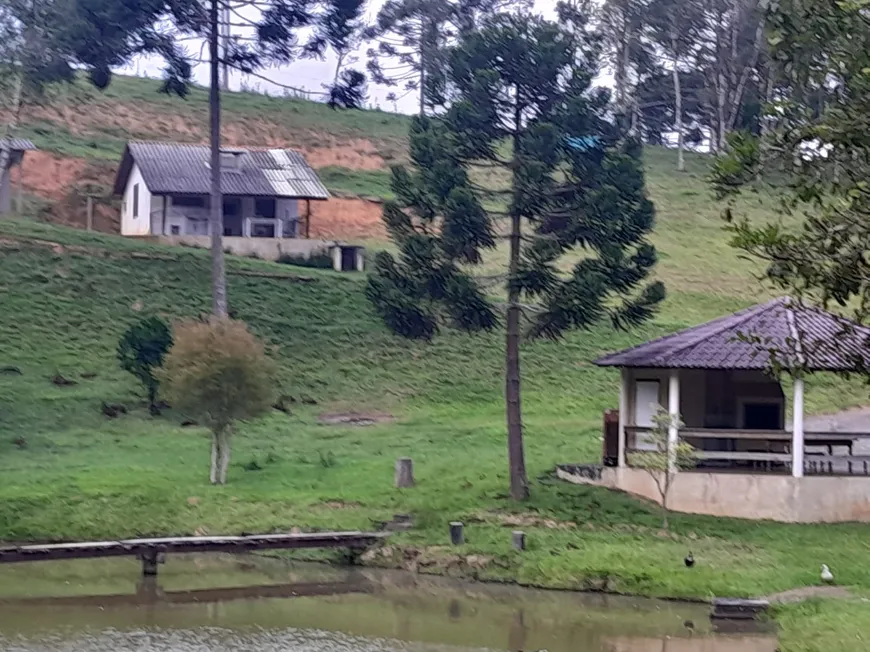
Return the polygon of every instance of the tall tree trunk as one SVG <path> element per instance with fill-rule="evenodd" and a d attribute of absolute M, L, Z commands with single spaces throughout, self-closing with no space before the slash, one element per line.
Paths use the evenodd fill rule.
<path fill-rule="evenodd" d="M 223 318 L 228 316 L 225 264 L 222 240 L 223 229 L 221 181 L 221 107 L 219 69 L 219 0 L 211 0 L 209 38 L 210 76 L 209 104 L 210 116 L 211 177 L 210 212 L 213 312 L 216 317 Z"/>
<path fill-rule="evenodd" d="M 221 441 L 218 464 L 218 484 L 223 485 L 227 483 L 227 476 L 231 455 L 231 435 L 229 431 L 224 431 L 221 435 Z"/>
<path fill-rule="evenodd" d="M 676 33 L 672 33 L 671 40 L 673 55 L 673 77 L 675 105 L 675 129 L 677 133 L 677 171 L 684 171 L 685 167 L 684 158 L 684 144 L 682 116 L 682 101 L 680 77 L 678 66 L 678 46 Z"/>
<path fill-rule="evenodd" d="M 217 433 L 212 433 L 211 448 L 210 473 L 209 480 L 212 485 L 218 484 L 220 451 L 219 438 Z"/>
<path fill-rule="evenodd" d="M 421 21 L 419 64 L 420 68 L 419 75 L 419 116 L 425 116 L 425 95 L 426 73 L 426 65 L 428 65 L 428 60 L 426 56 L 426 50 L 428 35 L 428 28 L 424 17 Z"/>
<path fill-rule="evenodd" d="M 521 402 L 520 339 L 520 292 L 515 283 L 520 261 L 522 236 L 522 217 L 513 205 L 511 211 L 511 227 L 509 261 L 508 299 L 505 359 L 505 390 L 511 496 L 514 500 L 521 501 L 528 498 L 529 490 L 525 467 Z M 521 130 L 522 110 L 517 92 L 517 107 L 515 111 L 515 131 L 513 141 L 513 188 L 517 188 L 519 182 L 517 178 L 519 135 Z"/>
<path fill-rule="evenodd" d="M 231 13 L 228 0 L 225 1 L 221 9 L 222 16 L 220 21 L 222 26 L 221 41 L 221 47 L 222 59 L 221 64 L 222 70 L 220 86 L 222 90 L 229 91 L 229 64 L 228 60 L 231 34 Z"/>
<path fill-rule="evenodd" d="M 764 100 L 765 107 L 761 115 L 760 134 L 764 137 L 770 134 L 772 130 L 772 122 L 774 119 L 773 113 L 768 113 L 773 99 L 774 85 L 774 72 L 772 68 L 772 62 L 768 60 L 766 68 L 766 78 Z"/>

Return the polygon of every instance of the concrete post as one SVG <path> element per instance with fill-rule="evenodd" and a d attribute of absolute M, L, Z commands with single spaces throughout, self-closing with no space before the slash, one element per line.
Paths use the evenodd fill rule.
<path fill-rule="evenodd" d="M 12 202 L 11 173 L 11 167 L 8 167 L 4 170 L 0 170 L 0 215 L 1 215 L 11 212 Z"/>
<path fill-rule="evenodd" d="M 619 399 L 618 441 L 618 466 L 622 467 L 626 466 L 626 432 L 625 428 L 628 421 L 628 398 L 630 389 L 629 386 L 629 373 L 627 369 L 621 367 L 621 377 Z"/>
<path fill-rule="evenodd" d="M 450 522 L 450 537 L 452 545 L 458 546 L 464 544 L 464 527 L 462 522 Z"/>
<path fill-rule="evenodd" d="M 524 532 L 520 531 L 512 531 L 512 545 L 515 550 L 520 551 L 524 551 L 526 548 L 526 536 Z"/>
<path fill-rule="evenodd" d="M 671 473 L 676 472 L 676 449 L 679 439 L 680 399 L 680 390 L 679 371 L 675 369 L 670 371 L 668 397 L 668 411 L 670 419 L 670 423 L 668 432 L 669 466 Z"/>
<path fill-rule="evenodd" d="M 142 562 L 142 566 L 143 576 L 156 576 L 158 572 L 158 554 L 156 550 L 146 550 L 139 555 Z"/>
<path fill-rule="evenodd" d="M 407 457 L 403 457 L 398 459 L 395 464 L 395 474 L 394 478 L 396 488 L 412 488 L 415 484 L 413 470 L 413 462 L 411 458 Z"/>
<path fill-rule="evenodd" d="M 792 467 L 792 473 L 793 477 L 803 477 L 804 473 L 804 382 L 802 378 L 795 377 L 793 387 L 794 392 L 793 415 Z"/>
<path fill-rule="evenodd" d="M 87 204 L 86 211 L 86 227 L 87 231 L 93 231 L 94 203 L 93 196 L 88 196 L 86 199 Z"/>

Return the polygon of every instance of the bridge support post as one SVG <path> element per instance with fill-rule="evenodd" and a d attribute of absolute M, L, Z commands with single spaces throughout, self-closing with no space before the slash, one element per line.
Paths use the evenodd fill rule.
<path fill-rule="evenodd" d="M 147 550 L 140 553 L 139 557 L 142 562 L 142 574 L 146 577 L 155 577 L 158 573 L 158 552 L 155 550 Z"/>

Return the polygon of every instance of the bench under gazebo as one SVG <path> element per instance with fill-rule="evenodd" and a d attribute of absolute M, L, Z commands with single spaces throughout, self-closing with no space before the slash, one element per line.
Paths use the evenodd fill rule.
<path fill-rule="evenodd" d="M 601 471 L 603 484 L 655 499 L 656 493 L 647 472 L 629 467 L 631 452 L 655 447 L 647 438 L 656 412 L 664 407 L 671 417 L 669 441 L 683 440 L 696 447 L 697 468 L 680 474 L 670 499 L 674 510 L 788 520 L 870 520 L 870 451 L 863 453 L 862 440 L 870 444 L 870 420 L 864 432 L 807 431 L 804 427 L 804 377 L 814 372 L 852 372 L 866 369 L 870 329 L 837 315 L 801 303 L 788 297 L 771 301 L 598 359 L 596 365 L 621 369 L 618 418 L 614 442 L 608 442 L 605 431 L 605 457 Z M 860 509 L 834 510 L 841 516 L 830 519 L 818 516 L 817 509 L 837 496 L 814 497 L 810 508 L 798 496 L 811 481 L 838 482 L 823 492 L 839 493 L 845 504 L 860 503 Z M 773 372 L 774 368 L 791 379 L 788 397 Z M 791 403 L 791 420 L 786 419 L 789 399 Z M 560 475 L 570 476 L 563 466 Z"/>

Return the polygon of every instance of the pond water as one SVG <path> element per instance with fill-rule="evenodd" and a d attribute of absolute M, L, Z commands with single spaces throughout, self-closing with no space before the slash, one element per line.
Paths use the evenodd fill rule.
<path fill-rule="evenodd" d="M 465 582 L 393 571 L 331 567 L 250 556 L 180 555 L 169 558 L 156 579 L 142 580 L 138 562 L 123 559 L 89 560 L 0 566 L 0 650 L 11 652 L 456 652 L 474 650 L 572 652 L 775 652 L 777 643 L 771 632 L 720 633 L 711 628 L 707 606 L 607 596 L 532 590 L 508 586 Z"/>

